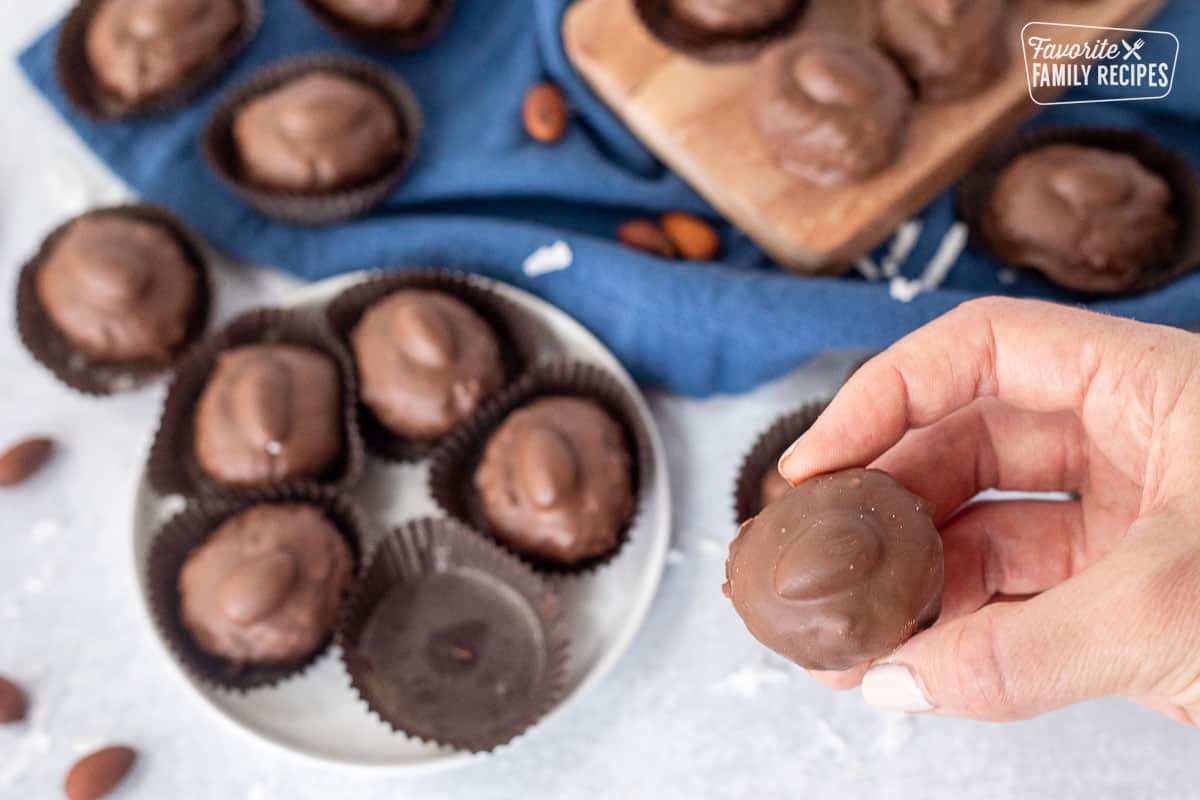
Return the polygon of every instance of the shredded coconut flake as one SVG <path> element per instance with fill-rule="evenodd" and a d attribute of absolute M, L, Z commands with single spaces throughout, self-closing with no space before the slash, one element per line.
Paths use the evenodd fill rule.
<path fill-rule="evenodd" d="M 523 272 L 530 277 L 535 277 L 567 269 L 573 264 L 573 251 L 566 242 L 561 240 L 555 242 L 551 245 L 540 247 L 525 259 L 523 266 Z"/>

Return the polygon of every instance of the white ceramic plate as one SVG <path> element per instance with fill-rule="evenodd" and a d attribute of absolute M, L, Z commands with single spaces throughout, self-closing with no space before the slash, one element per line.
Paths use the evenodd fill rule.
<path fill-rule="evenodd" d="M 610 670 L 627 647 L 642 622 L 661 578 L 670 537 L 669 481 L 661 440 L 650 412 L 632 379 L 605 347 L 581 325 L 541 299 L 507 285 L 489 282 L 492 287 L 542 320 L 567 356 L 599 365 L 618 377 L 631 392 L 648 433 L 655 467 L 643 494 L 643 506 L 629 540 L 617 558 L 595 573 L 560 583 L 571 638 L 566 697 L 551 716 L 584 694 Z M 394 733 L 370 713 L 351 688 L 335 647 L 302 676 L 276 687 L 241 695 L 210 690 L 194 682 L 169 655 L 164 642 L 162 651 L 175 671 L 206 704 L 234 726 L 282 748 L 332 765 L 414 772 L 435 770 L 465 763 L 478 756 L 428 745 Z M 415 517 L 440 513 L 426 491 L 427 464 L 386 466 L 372 460 L 365 480 L 353 493 L 383 529 Z M 151 489 L 143 474 L 135 498 L 132 553 L 147 624 L 158 634 L 149 616 L 143 564 L 151 540 L 159 525 L 182 505 L 180 498 L 162 498 Z M 334 278 L 305 287 L 289 298 L 289 305 L 320 305 L 365 276 L 361 273 Z M 508 746 L 524 746 L 526 737 L 520 737 Z"/>

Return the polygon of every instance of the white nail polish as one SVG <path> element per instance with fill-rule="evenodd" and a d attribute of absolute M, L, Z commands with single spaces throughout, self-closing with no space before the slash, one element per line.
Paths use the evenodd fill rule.
<path fill-rule="evenodd" d="M 872 667 L 864 676 L 861 686 L 863 697 L 867 704 L 880 709 L 913 713 L 928 711 L 934 708 L 920 686 L 913 671 L 902 663 L 884 663 Z"/>

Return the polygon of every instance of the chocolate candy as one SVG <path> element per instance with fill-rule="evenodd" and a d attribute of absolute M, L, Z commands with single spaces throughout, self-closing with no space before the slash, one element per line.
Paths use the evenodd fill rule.
<path fill-rule="evenodd" d="M 428 21 L 436 9 L 436 0 L 318 0 L 319 5 L 347 21 L 363 27 L 396 30 L 407 30 L 416 28 Z"/>
<path fill-rule="evenodd" d="M 845 37 L 833 35 L 808 35 L 773 48 L 760 61 L 751 91 L 751 103 L 755 126 L 774 160 L 782 169 L 817 183 L 827 185 L 843 184 L 871 176 L 892 162 L 903 140 L 911 107 L 911 94 L 900 71 L 878 50 Z"/>
<path fill-rule="evenodd" d="M 271 190 L 325 193 L 347 188 L 379 175 L 402 155 L 401 126 L 393 108 L 380 92 L 361 81 L 331 70 L 312 70 L 254 98 L 236 113 L 233 124 L 233 137 L 242 170 L 249 181 Z"/>
<path fill-rule="evenodd" d="M 66 226 L 36 276 L 37 299 L 54 326 L 79 351 L 95 361 L 106 363 L 141 361 L 168 363 L 187 335 L 192 308 L 198 297 L 198 271 L 171 232 L 161 225 L 117 214 L 83 215 Z"/>
<path fill-rule="evenodd" d="M 999 258 L 1007 262 L 1038 269 L 1059 285 L 1079 290 L 1112 292 L 1128 289 L 1138 282 L 1144 270 L 1172 254 L 1179 224 L 1173 212 L 1171 190 L 1163 177 L 1148 169 L 1131 155 L 1108 149 L 1071 144 L 1053 144 L 1031 150 L 1015 158 L 999 176 L 983 220 L 983 233 Z"/>
<path fill-rule="evenodd" d="M 397 434 L 418 439 L 431 439 L 442 435 L 476 410 L 481 401 L 499 389 L 506 380 L 497 336 L 484 319 L 461 300 L 439 291 L 411 289 L 395 292 L 370 307 L 350 335 L 360 378 L 362 400 L 385 427 Z"/>
<path fill-rule="evenodd" d="M 246 487 L 279 482 L 294 478 L 317 478 L 335 464 L 342 454 L 341 388 L 337 368 L 332 358 L 316 350 L 290 345 L 251 345 L 222 352 L 196 407 L 193 442 L 196 460 L 207 475 L 222 485 Z"/>
<path fill-rule="evenodd" d="M 1002 74 L 1008 61 L 1007 8 L 1006 0 L 883 0 L 881 7 L 882 42 L 918 85 L 923 99 L 936 102 L 961 98 L 981 90 Z"/>
<path fill-rule="evenodd" d="M 760 32 L 784 20 L 796 5 L 792 0 L 669 0 L 668 7 L 682 21 L 700 30 L 722 34 L 743 35 Z"/>
<path fill-rule="evenodd" d="M 730 547 L 724 590 L 751 633 L 763 644 L 807 669 L 842 670 L 887 654 L 937 618 L 940 611 L 944 577 L 942 542 L 930 516 L 930 504 L 906 490 L 886 473 L 876 470 L 853 469 L 813 478 L 797 486 L 742 526 Z"/>
<path fill-rule="evenodd" d="M 537 559 L 568 566 L 612 551 L 634 510 L 631 455 L 623 428 L 596 402 L 582 397 L 552 396 L 538 399 L 511 413 L 489 438 L 474 478 L 484 515 L 495 536 L 514 550 Z"/>
<path fill-rule="evenodd" d="M 91 68 L 101 85 L 130 104 L 164 93 L 180 85 L 202 64 L 217 56 L 225 42 L 237 33 L 241 20 L 240 6 L 236 0 L 104 0 L 97 9 L 86 32 L 86 53 Z"/>
<path fill-rule="evenodd" d="M 351 583 L 353 562 L 350 549 L 334 524 L 317 507 L 295 503 L 256 505 L 225 521 L 202 546 L 189 555 L 178 576 L 181 622 L 201 649 L 236 666 L 251 664 L 280 664 L 301 661 L 316 651 L 332 635 L 343 598 Z"/>

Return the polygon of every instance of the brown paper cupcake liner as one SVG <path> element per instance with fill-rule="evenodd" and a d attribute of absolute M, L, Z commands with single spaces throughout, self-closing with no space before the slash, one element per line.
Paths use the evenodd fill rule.
<path fill-rule="evenodd" d="M 170 113 L 185 106 L 220 76 L 236 59 L 256 35 L 263 17 L 263 0 L 239 0 L 241 23 L 213 57 L 209 58 L 174 88 L 133 103 L 120 98 L 102 85 L 93 72 L 85 47 L 87 30 L 97 10 L 107 0 L 80 0 L 64 21 L 59 36 L 56 53 L 56 67 L 59 83 L 67 99 L 75 109 L 93 119 L 105 121 Z"/>
<path fill-rule="evenodd" d="M 521 735 L 557 706 L 564 696 L 569 641 L 559 599 L 547 584 L 523 563 L 463 525 L 451 519 L 419 519 L 391 532 L 373 549 L 344 609 L 337 639 L 353 687 L 371 712 L 395 731 L 426 742 L 476 752 L 489 752 Z M 398 606 L 396 617 L 376 616 L 376 610 L 394 592 L 405 592 L 390 602 Z M 371 635 L 374 625 L 386 625 L 385 634 Z"/>
<path fill-rule="evenodd" d="M 541 357 L 551 354 L 548 336 L 542 324 L 475 277 L 462 273 L 432 268 L 418 268 L 399 271 L 381 271 L 341 293 L 328 307 L 326 314 L 332 330 L 353 359 L 350 334 L 368 308 L 394 292 L 405 289 L 430 289 L 447 293 L 464 302 L 485 319 L 499 339 L 508 386 Z M 391 462 L 406 462 L 427 458 L 445 436 L 432 440 L 417 440 L 401 436 L 386 428 L 366 404 L 359 402 L 359 419 L 364 439 L 371 452 Z"/>
<path fill-rule="evenodd" d="M 225 186 L 251 206 L 267 216 L 298 224 L 321 225 L 361 215 L 385 199 L 401 180 L 415 159 L 423 125 L 421 112 L 415 96 L 405 82 L 387 70 L 363 59 L 333 54 L 316 54 L 290 59 L 266 66 L 229 92 L 219 103 L 209 120 L 202 135 L 202 148 L 210 168 Z M 375 176 L 350 187 L 330 192 L 294 192 L 275 190 L 254 184 L 244 176 L 232 133 L 235 115 L 247 102 L 297 76 L 317 70 L 333 71 L 362 82 L 379 91 L 390 102 L 403 130 L 404 142 L 400 153 Z"/>
<path fill-rule="evenodd" d="M 744 458 L 738 471 L 733 492 L 733 506 L 735 521 L 737 526 L 761 512 L 760 491 L 762 479 L 768 470 L 773 470 L 784 451 L 815 422 L 828 404 L 828 400 L 810 403 L 791 413 L 782 416 L 760 435 Z"/>
<path fill-rule="evenodd" d="M 214 251 L 191 228 L 162 208 L 147 204 L 131 204 L 91 210 L 57 227 L 43 242 L 37 254 L 23 267 L 18 279 L 16 298 L 16 318 L 19 336 L 30 353 L 62 383 L 86 395 L 105 396 L 139 387 L 169 372 L 172 363 L 153 360 L 122 362 L 103 362 L 92 360 L 75 348 L 53 323 L 40 301 L 36 287 L 38 274 L 69 225 L 78 218 L 100 216 L 125 216 L 159 225 L 170 231 L 197 273 L 197 290 L 183 340 L 173 354 L 175 361 L 203 335 L 209 320 L 212 302 L 211 274 L 216 258 Z"/>
<path fill-rule="evenodd" d="M 317 317 L 301 311 L 278 309 L 259 309 L 244 313 L 219 331 L 196 345 L 179 363 L 165 399 L 159 425 L 148 457 L 147 476 L 152 487 L 162 495 L 181 494 L 191 499 L 220 500 L 252 500 L 291 489 L 297 490 L 311 484 L 319 484 L 338 489 L 348 489 L 356 483 L 364 470 L 365 452 L 358 425 L 356 403 L 357 387 L 350 357 Z M 196 407 L 221 352 L 240 346 L 259 343 L 293 344 L 320 351 L 335 360 L 341 380 L 343 445 L 341 459 L 324 474 L 316 478 L 298 478 L 263 487 L 237 488 L 220 484 L 206 474 L 196 459 L 193 444 L 193 419 Z"/>
<path fill-rule="evenodd" d="M 1097 147 L 1121 152 L 1133 156 L 1144 166 L 1162 177 L 1170 187 L 1173 213 L 1180 223 L 1175 250 L 1161 260 L 1148 266 L 1137 283 L 1126 291 L 1102 293 L 1106 295 L 1133 295 L 1159 288 L 1200 267 L 1200 179 L 1189 160 L 1140 131 L 1101 127 L 1065 126 L 1041 129 L 1018 135 L 998 145 L 981 159 L 961 183 L 957 192 L 958 212 L 970 229 L 972 240 L 998 260 L 1013 268 L 1032 269 L 1020 264 L 1006 262 L 989 241 L 984 223 L 997 180 L 1009 164 L 1020 155 L 1046 145 L 1066 143 Z"/>
<path fill-rule="evenodd" d="M 484 533 L 539 572 L 567 576 L 577 576 L 591 572 L 607 564 L 621 552 L 645 504 L 645 492 L 651 481 L 653 462 L 649 437 L 633 400 L 622 384 L 601 367 L 568 360 L 552 360 L 534 367 L 518 382 L 509 386 L 445 439 L 433 456 L 429 479 L 430 494 L 442 509 L 465 524 Z M 632 484 L 637 507 L 619 533 L 618 542 L 610 551 L 569 566 L 516 551 L 496 536 L 487 521 L 475 486 L 474 475 L 490 436 L 511 412 L 539 398 L 553 395 L 582 396 L 598 402 L 623 429 L 631 450 Z"/>
<path fill-rule="evenodd" d="M 319 0 L 301 0 L 317 21 L 330 32 L 357 45 L 384 52 L 404 52 L 418 49 L 432 42 L 443 30 L 455 7 L 455 0 L 435 0 L 429 16 L 416 27 L 402 30 L 391 30 L 358 24 L 330 10 Z"/>
<path fill-rule="evenodd" d="M 343 494 L 320 487 L 308 486 L 289 490 L 265 493 L 258 499 L 194 504 L 175 515 L 155 534 L 144 567 L 149 605 L 153 621 L 176 661 L 196 680 L 207 686 L 244 693 L 253 689 L 270 687 L 303 673 L 325 653 L 334 639 L 334 630 L 325 642 L 306 658 L 293 663 L 237 666 L 200 648 L 181 621 L 178 576 L 187 557 L 209 538 L 224 521 L 258 503 L 303 503 L 318 506 L 344 537 L 354 558 L 356 576 L 360 574 L 364 554 L 373 538 L 369 522 L 363 511 Z"/>
<path fill-rule="evenodd" d="M 809 0 L 793 0 L 792 8 L 783 19 L 761 32 L 749 34 L 724 34 L 705 31 L 680 19 L 672 9 L 670 0 L 635 0 L 634 5 L 640 20 L 654 37 L 670 48 L 700 60 L 718 63 L 751 59 L 774 42 L 795 32 L 802 22 L 809 7 Z"/>

